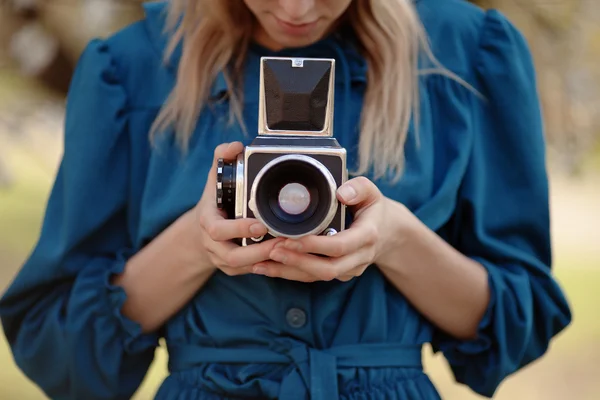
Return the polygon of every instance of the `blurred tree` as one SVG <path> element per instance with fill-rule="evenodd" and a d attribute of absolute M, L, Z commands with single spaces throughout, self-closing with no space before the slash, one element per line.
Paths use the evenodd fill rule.
<path fill-rule="evenodd" d="M 1 190 L 10 186 L 13 182 L 13 177 L 5 161 L 0 156 L 0 190 Z"/>
<path fill-rule="evenodd" d="M 600 57 L 600 1 L 594 0 L 473 0 L 473 2 L 485 8 L 497 8 L 507 15 L 523 32 L 529 42 L 537 67 L 540 94 L 545 114 L 546 129 L 550 147 L 551 156 L 558 161 L 557 166 L 571 174 L 579 172 L 583 160 L 597 144 L 600 140 L 600 71 L 597 67 Z"/>
<path fill-rule="evenodd" d="M 3 55 L 10 59 L 24 75 L 39 79 L 45 84 L 64 93 L 68 86 L 74 65 L 83 49 L 90 39 L 97 36 L 105 36 L 142 17 L 141 0 L 1 0 L 0 8 L 0 41 L 9 52 Z"/>
<path fill-rule="evenodd" d="M 19 74 L 42 83 L 44 87 L 51 89 L 63 97 L 66 93 L 75 65 L 84 47 L 94 37 L 105 36 L 142 17 L 141 0 L 0 0 L 0 67 L 17 70 Z M 56 155 L 60 150 L 60 137 L 54 133 L 60 132 L 61 110 L 51 106 L 52 102 L 37 98 L 33 99 L 30 93 L 7 92 L 7 88 L 0 99 L 0 151 L 0 187 L 14 182 L 5 157 L 2 153 L 15 145 L 33 154 L 35 159 L 49 166 L 55 161 Z M 4 82 L 13 80 L 5 77 Z"/>

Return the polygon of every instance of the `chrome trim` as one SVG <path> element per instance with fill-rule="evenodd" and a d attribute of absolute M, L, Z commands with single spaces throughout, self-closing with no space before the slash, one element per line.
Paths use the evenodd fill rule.
<path fill-rule="evenodd" d="M 266 136 L 261 136 L 261 141 L 267 141 L 282 140 L 282 135 L 272 135 L 268 136 L 264 135 Z M 330 145 L 320 145 L 317 147 L 326 149 L 340 149 L 339 143 L 338 145 L 328 146 Z M 276 147 L 287 147 L 289 149 L 296 149 L 300 147 L 296 145 L 283 145 L 280 144 Z M 262 148 L 270 146 L 265 144 L 254 144 L 253 147 L 258 148 Z M 294 135 L 291 134 L 285 139 L 288 140 L 292 139 Z M 298 136 L 302 138 L 306 138 L 306 136 Z M 312 148 L 316 148 L 314 145 L 311 149 Z"/>
<path fill-rule="evenodd" d="M 295 154 L 299 155 L 304 154 L 327 155 L 338 156 L 342 158 L 344 171 L 346 170 L 346 155 L 347 151 L 342 147 L 319 147 L 297 146 L 283 146 L 279 145 L 269 146 L 259 145 L 261 146 L 248 146 L 246 149 L 246 163 L 250 154 L 256 153 L 287 154 Z"/>
<path fill-rule="evenodd" d="M 259 79 L 259 93 L 258 116 L 258 135 L 262 136 L 264 135 L 287 136 L 291 135 L 296 136 L 308 136 L 329 137 L 333 137 L 333 132 L 335 89 L 335 59 L 319 58 L 301 58 L 279 57 L 261 57 Z M 269 60 L 288 60 L 292 63 L 293 67 L 298 67 L 301 62 L 303 66 L 304 61 L 320 61 L 327 62 L 331 64 L 329 87 L 327 102 L 327 106 L 323 130 L 319 131 L 292 131 L 272 130 L 268 128 L 265 111 L 266 107 L 264 79 L 264 63 Z"/>
<path fill-rule="evenodd" d="M 322 234 L 322 235 L 327 236 L 332 236 L 338 233 L 334 228 L 327 228 Z"/>
<path fill-rule="evenodd" d="M 345 204 L 341 203 L 340 218 L 341 218 L 340 225 L 340 231 L 344 231 L 346 229 L 345 224 L 346 226 L 346 212 L 347 207 Z M 341 185 L 344 185 L 348 180 L 348 173 L 346 161 L 346 159 L 344 156 L 343 161 L 343 169 L 342 167 L 343 172 L 342 181 Z"/>
<path fill-rule="evenodd" d="M 244 186 L 242 200 L 243 198 L 242 218 L 248 218 L 248 208 L 247 206 L 248 202 L 247 193 L 246 182 L 248 182 L 248 168 L 244 168 L 243 171 L 243 176 Z M 247 147 L 246 148 L 243 155 L 244 163 L 247 166 L 249 155 L 252 153 L 248 150 L 251 148 Z"/>
<path fill-rule="evenodd" d="M 267 227 L 269 234 L 275 237 L 299 238 L 310 235 L 319 234 L 330 225 L 337 211 L 338 205 L 338 201 L 336 195 L 337 186 L 335 181 L 329 170 L 320 162 L 313 158 L 303 154 L 288 154 L 272 160 L 263 167 L 257 175 L 253 183 L 250 194 L 250 199 L 247 206 L 252 210 L 256 219 L 263 223 Z M 324 176 L 327 180 L 332 201 L 325 217 L 321 223 L 312 230 L 299 235 L 287 235 L 274 229 L 274 228 L 268 225 L 261 215 L 256 204 L 256 192 L 259 184 L 266 172 L 276 165 L 289 160 L 298 160 L 310 164 L 318 169 Z"/>
<path fill-rule="evenodd" d="M 244 202 L 243 201 L 243 193 L 245 188 L 244 165 L 244 153 L 238 154 L 236 162 L 235 177 L 236 196 L 235 201 L 235 218 L 237 219 L 243 217 Z"/>

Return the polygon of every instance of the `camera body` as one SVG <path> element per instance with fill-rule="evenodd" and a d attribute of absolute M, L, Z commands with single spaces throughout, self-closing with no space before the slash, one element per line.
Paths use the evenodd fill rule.
<path fill-rule="evenodd" d="M 235 160 L 218 159 L 217 174 L 217 206 L 227 212 L 228 218 L 256 218 L 268 228 L 268 234 L 261 237 L 239 239 L 239 245 L 249 245 L 278 237 L 298 238 L 308 235 L 333 235 L 345 229 L 346 207 L 336 199 L 336 190 L 349 179 L 346 163 L 346 151 L 333 136 L 335 59 L 265 57 L 261 60 L 259 96 L 258 135 Z"/>

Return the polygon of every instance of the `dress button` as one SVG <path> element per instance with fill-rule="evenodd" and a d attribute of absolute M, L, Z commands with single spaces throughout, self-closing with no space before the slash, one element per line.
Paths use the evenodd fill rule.
<path fill-rule="evenodd" d="M 303 327 L 306 323 L 307 318 L 306 317 L 306 313 L 302 310 L 298 308 L 292 308 L 287 311 L 286 316 L 286 320 L 289 325 L 294 328 L 299 328 Z"/>

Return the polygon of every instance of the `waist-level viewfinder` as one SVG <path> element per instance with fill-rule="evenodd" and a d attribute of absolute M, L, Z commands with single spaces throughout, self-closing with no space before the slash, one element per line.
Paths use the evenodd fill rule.
<path fill-rule="evenodd" d="M 263 98 L 259 125 L 259 134 L 299 134 L 325 136 L 331 136 L 331 130 L 333 107 L 333 60 L 275 59 L 263 59 L 261 94 Z"/>

